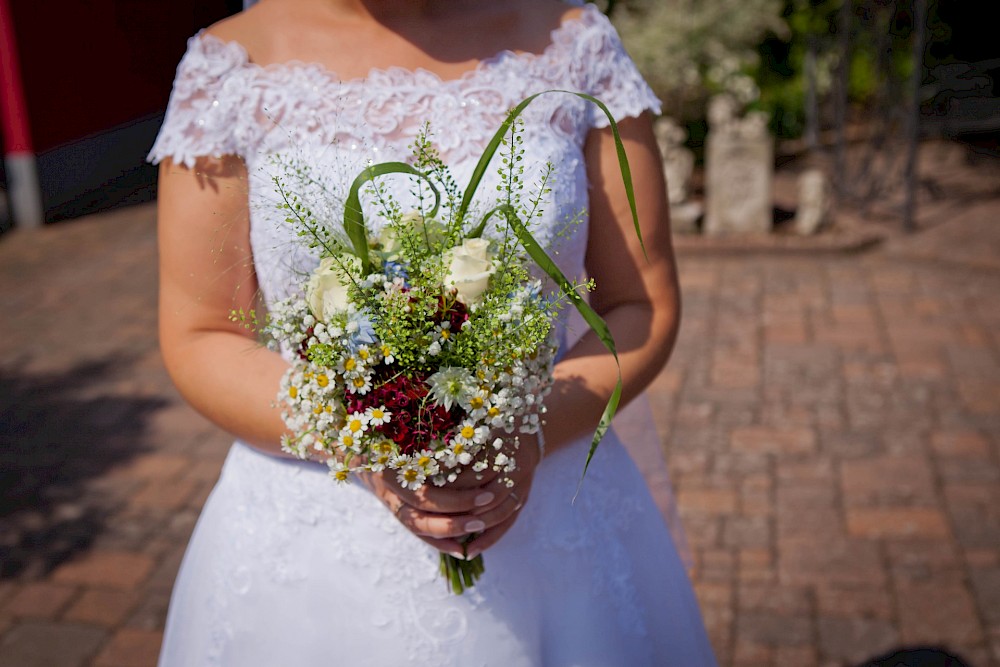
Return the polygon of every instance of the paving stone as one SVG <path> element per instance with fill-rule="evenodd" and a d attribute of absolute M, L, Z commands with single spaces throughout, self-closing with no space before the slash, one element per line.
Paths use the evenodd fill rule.
<path fill-rule="evenodd" d="M 859 664 L 872 657 L 882 655 L 899 643 L 899 634 L 891 622 L 882 619 L 842 618 L 820 616 L 817 622 L 820 654 L 824 658 L 852 665 Z"/>
<path fill-rule="evenodd" d="M 695 513 L 711 515 L 729 514 L 735 512 L 737 504 L 737 495 L 735 491 L 726 489 L 711 489 L 685 488 L 677 492 L 678 503 L 683 509 L 685 513 Z"/>
<path fill-rule="evenodd" d="M 738 590 L 738 606 L 741 611 L 756 611 L 767 612 L 776 616 L 812 616 L 813 606 L 809 589 L 803 586 L 796 587 L 741 583 Z"/>
<path fill-rule="evenodd" d="M 169 510 L 177 510 L 185 506 L 197 487 L 195 482 L 183 480 L 155 480 L 146 484 L 132 499 L 133 507 L 138 508 L 150 507 Z"/>
<path fill-rule="evenodd" d="M 126 465 L 118 469 L 115 474 L 120 476 L 136 478 L 145 480 L 154 479 L 174 480 L 190 468 L 192 463 L 189 458 L 180 456 L 155 453 L 148 453 L 140 456 L 132 460 Z M 174 428 L 177 420 L 173 414 L 164 414 L 165 411 L 159 411 L 159 418 L 163 418 Z M 184 407 L 185 415 L 188 408 Z"/>
<path fill-rule="evenodd" d="M 112 628 L 121 624 L 127 615 L 140 599 L 140 595 L 135 592 L 96 588 L 85 590 L 72 606 L 66 612 L 63 618 L 67 620 L 93 624 L 108 628 Z"/>
<path fill-rule="evenodd" d="M 111 641 L 104 647 L 93 663 L 93 667 L 151 667 L 156 664 L 163 636 L 162 632 L 154 631 L 138 630 L 131 628 L 123 628 L 115 634 Z"/>
<path fill-rule="evenodd" d="M 938 430 L 931 435 L 931 443 L 933 450 L 938 456 L 960 458 L 967 458 L 977 460 L 988 460 L 990 450 L 988 440 L 978 432 L 972 431 L 942 431 Z"/>
<path fill-rule="evenodd" d="M 763 517 L 754 517 L 731 516 L 723 518 L 723 545 L 735 548 L 768 548 L 772 542 L 772 531 L 770 519 Z"/>
<path fill-rule="evenodd" d="M 35 582 L 26 584 L 18 590 L 3 608 L 4 613 L 14 616 L 43 619 L 53 619 L 78 591 L 75 587 L 44 582 Z"/>
<path fill-rule="evenodd" d="M 103 629 L 86 625 L 33 621 L 14 624 L 5 634 L 0 643 L 0 667 L 83 667 L 105 639 L 107 633 Z"/>
<path fill-rule="evenodd" d="M 808 617 L 783 615 L 768 612 L 756 611 L 738 612 L 737 619 L 737 642 L 746 642 L 754 645 L 773 646 L 807 646 L 811 644 L 813 632 L 812 619 Z"/>
<path fill-rule="evenodd" d="M 52 578 L 55 582 L 129 590 L 134 590 L 146 579 L 153 567 L 152 559 L 145 555 L 130 552 L 94 551 L 62 565 L 54 571 Z"/>
<path fill-rule="evenodd" d="M 782 429 L 758 426 L 756 427 L 743 427 L 734 429 L 732 434 L 731 445 L 734 451 L 746 453 L 764 453 L 793 455 L 814 453 L 816 449 L 816 434 L 812 429 L 804 428 Z"/>
<path fill-rule="evenodd" d="M 812 647 L 799 647 L 783 646 L 774 648 L 773 657 L 773 663 L 774 667 L 812 667 L 818 665 L 818 653 L 816 649 Z"/>
<path fill-rule="evenodd" d="M 822 581 L 828 585 L 845 587 L 884 586 L 887 578 L 877 545 L 865 540 L 851 540 L 825 537 L 820 532 L 811 537 L 800 537 L 778 540 L 778 564 L 779 580 L 782 584 L 794 586 L 810 586 Z"/>
<path fill-rule="evenodd" d="M 738 640 L 735 647 L 732 660 L 733 667 L 757 667 L 771 664 L 774 654 L 774 648 L 769 645 L 756 643 L 745 640 Z"/>
<path fill-rule="evenodd" d="M 970 581 L 978 607 L 987 623 L 1000 629 L 1000 568 L 996 567 L 989 568 L 973 568 L 970 572 Z M 1000 633 L 995 635 L 1000 638 Z"/>
<path fill-rule="evenodd" d="M 929 461 L 921 457 L 907 456 L 882 456 L 878 457 L 848 460 L 841 463 L 840 477 L 844 504 L 849 507 L 876 505 L 934 505 L 936 501 L 934 475 Z"/>
<path fill-rule="evenodd" d="M 896 594 L 901 640 L 911 645 L 919 644 L 940 644 L 951 642 L 970 644 L 979 642 L 984 636 L 968 587 L 962 583 L 950 583 L 939 581 L 918 582 L 897 587 Z"/>
<path fill-rule="evenodd" d="M 817 609 L 820 616 L 845 618 L 874 618 L 889 620 L 892 613 L 892 599 L 888 590 L 873 587 L 857 588 L 844 588 L 826 585 L 825 582 L 816 587 L 815 593 L 817 604 Z"/>
<path fill-rule="evenodd" d="M 894 507 L 890 508 L 855 508 L 847 510 L 847 528 L 850 535 L 855 537 L 878 538 L 910 538 L 945 539 L 950 535 L 947 519 L 942 511 L 932 508 L 919 508 Z"/>

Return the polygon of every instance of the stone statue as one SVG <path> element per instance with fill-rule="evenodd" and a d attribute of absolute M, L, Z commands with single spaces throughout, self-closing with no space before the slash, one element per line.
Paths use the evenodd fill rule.
<path fill-rule="evenodd" d="M 829 223 L 831 208 L 831 193 L 828 179 L 822 170 L 813 168 L 805 171 L 798 177 L 797 185 L 798 195 L 798 203 L 794 223 L 794 229 L 797 234 L 804 235 L 811 235 L 816 233 Z"/>
<path fill-rule="evenodd" d="M 762 112 L 752 112 L 741 117 L 737 115 L 737 104 L 731 95 L 719 95 L 711 99 L 708 110 L 709 130 L 706 148 L 706 196 L 707 202 L 705 233 L 711 235 L 735 233 L 768 233 L 773 223 L 773 199 L 774 145 L 767 128 L 768 116 Z"/>

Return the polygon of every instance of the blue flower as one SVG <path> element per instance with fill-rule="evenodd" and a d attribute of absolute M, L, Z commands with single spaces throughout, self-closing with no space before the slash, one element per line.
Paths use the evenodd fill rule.
<path fill-rule="evenodd" d="M 396 278 L 402 278 L 405 286 L 409 287 L 407 266 L 402 263 L 393 261 L 386 261 L 383 265 L 382 269 L 389 280 Z"/>

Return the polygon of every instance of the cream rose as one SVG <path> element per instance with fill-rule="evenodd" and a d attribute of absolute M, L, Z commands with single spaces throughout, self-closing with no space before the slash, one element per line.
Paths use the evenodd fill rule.
<path fill-rule="evenodd" d="M 489 252 L 489 243 L 482 239 L 474 238 L 464 240 L 462 244 L 446 251 L 445 260 L 448 266 L 448 273 L 444 281 L 447 287 L 457 289 L 457 296 L 460 301 L 468 306 L 476 305 L 480 302 L 482 295 L 488 288 L 490 277 L 496 270 Z"/>
<path fill-rule="evenodd" d="M 344 269 L 357 274 L 360 270 L 360 262 L 356 257 L 349 255 L 342 255 L 338 258 L 328 257 L 323 259 L 308 281 L 306 288 L 306 297 L 312 313 L 319 321 L 326 321 L 333 313 L 346 310 L 349 304 L 348 291 L 349 279 L 344 273 Z"/>

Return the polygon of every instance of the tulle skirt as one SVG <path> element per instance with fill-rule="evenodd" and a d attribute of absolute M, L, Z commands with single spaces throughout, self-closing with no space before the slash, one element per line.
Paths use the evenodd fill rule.
<path fill-rule="evenodd" d="M 438 553 L 404 529 L 375 497 L 358 484 L 334 484 L 323 466 L 269 456 L 238 442 L 230 450 L 219 481 L 200 517 L 175 584 L 160 661 L 160 667 L 228 666 L 233 667 L 359 665 L 608 667 L 613 665 L 698 667 L 715 665 L 686 569 L 641 474 L 613 433 L 608 433 L 575 500 L 588 440 L 552 453 L 539 466 L 529 498 L 513 528 L 484 555 L 486 572 L 475 587 L 460 596 L 450 593 L 438 571 Z"/>

